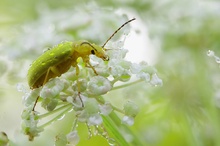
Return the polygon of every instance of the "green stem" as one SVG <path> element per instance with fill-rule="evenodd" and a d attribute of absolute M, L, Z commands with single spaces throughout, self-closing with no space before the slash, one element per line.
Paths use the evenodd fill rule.
<path fill-rule="evenodd" d="M 72 128 L 72 132 L 73 131 L 76 129 L 78 120 L 77 117 L 74 121 Z"/>
<path fill-rule="evenodd" d="M 109 134 L 109 135 L 113 135 L 114 137 L 114 139 L 116 142 L 117 143 L 121 146 L 128 146 L 130 145 L 125 139 L 121 133 L 118 131 L 120 131 L 118 126 L 115 122 L 114 119 L 113 119 L 109 116 L 102 116 L 103 120 L 103 123 L 105 127 Z"/>
<path fill-rule="evenodd" d="M 134 132 L 132 132 L 128 126 L 121 123 L 121 120 L 113 110 L 108 116 L 102 116 L 103 122 L 103 124 L 108 132 L 109 132 L 109 134 L 113 135 L 113 136 L 117 143 L 121 146 L 140 146 L 144 145 Z M 127 142 L 125 138 L 121 132 L 122 131 L 129 135 L 133 137 L 133 141 L 131 142 Z M 105 102 L 105 101 L 101 96 L 98 101 L 104 104 Z M 123 113 L 123 111 L 115 107 L 113 107 L 113 109 L 118 111 L 122 113 Z"/>
<path fill-rule="evenodd" d="M 112 109 L 123 114 L 124 114 L 124 111 L 112 105 L 111 104 Z M 102 98 L 96 98 L 99 103 L 103 105 L 104 103 L 105 105 L 105 100 Z"/>
<path fill-rule="evenodd" d="M 68 108 L 62 112 L 58 115 L 46 123 L 40 126 L 39 127 L 39 128 L 43 128 L 49 125 L 54 121 L 57 120 L 70 110 L 72 109 L 72 106 L 67 107 L 69 106 L 64 106 L 59 109 L 66 107 L 64 108 Z"/>
<path fill-rule="evenodd" d="M 145 145 L 136 134 L 132 131 L 130 129 L 128 126 L 121 123 L 121 119 L 119 118 L 115 112 L 113 112 L 108 116 L 102 116 L 104 122 L 103 123 L 105 126 L 106 130 L 114 136 L 114 138 L 119 145 L 122 146 L 141 146 Z M 127 136 L 128 135 L 132 137 L 132 141 L 126 141 L 125 137 L 123 136 L 124 134 L 125 132 Z M 121 132 L 122 130 L 123 132 L 123 133 Z"/>
<path fill-rule="evenodd" d="M 73 106 L 69 103 L 67 104 L 65 104 L 65 105 L 50 112 L 48 112 L 39 116 L 39 118 L 43 118 L 55 113 L 60 111 L 70 106 L 71 107 Z"/>
<path fill-rule="evenodd" d="M 129 83 L 125 84 L 115 87 L 112 88 L 112 90 L 115 90 L 123 88 L 129 86 L 142 82 L 143 80 L 140 80 L 142 79 Z"/>
<path fill-rule="evenodd" d="M 113 110 L 114 110 L 123 114 L 125 114 L 124 111 L 120 109 L 115 107 L 116 106 L 112 106 Z"/>

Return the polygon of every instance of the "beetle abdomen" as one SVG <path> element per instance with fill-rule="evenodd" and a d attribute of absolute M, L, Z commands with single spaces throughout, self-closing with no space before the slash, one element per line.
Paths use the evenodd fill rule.
<path fill-rule="evenodd" d="M 73 42 L 65 42 L 58 45 L 47 51 L 34 61 L 28 71 L 27 79 L 28 77 L 28 83 L 31 88 L 36 88 L 41 86 L 45 83 L 51 78 L 53 78 L 57 76 L 60 76 L 61 74 L 66 72 L 70 68 L 72 60 L 72 55 L 74 51 L 73 46 Z M 56 69 L 59 72 L 55 72 L 51 71 L 52 68 Z M 46 78 L 46 74 L 48 73 L 48 75 Z"/>

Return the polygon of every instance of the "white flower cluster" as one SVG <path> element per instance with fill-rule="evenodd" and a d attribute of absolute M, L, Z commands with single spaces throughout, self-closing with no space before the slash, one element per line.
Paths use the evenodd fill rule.
<path fill-rule="evenodd" d="M 26 107 L 22 115 L 23 120 L 22 127 L 25 134 L 29 135 L 30 139 L 33 139 L 36 135 L 37 137 L 42 130 L 43 126 L 38 126 L 39 119 L 41 116 L 36 112 L 32 111 L 36 99 L 39 95 L 39 101 L 42 101 L 41 106 L 49 112 L 53 112 L 63 106 L 74 110 L 76 121 L 85 123 L 89 126 L 95 125 L 96 126 L 101 125 L 103 121 L 102 116 L 107 116 L 115 109 L 114 106 L 109 103 L 104 101 L 101 96 L 109 92 L 114 88 L 114 84 L 119 81 L 131 83 L 129 81 L 131 77 L 136 75 L 137 80 L 145 81 L 153 85 L 162 85 L 162 81 L 156 74 L 156 70 L 152 67 L 148 66 L 148 63 L 142 62 L 139 64 L 130 62 L 124 59 L 128 50 L 122 49 L 115 49 L 113 50 L 106 50 L 107 53 L 110 59 L 109 61 L 105 61 L 93 55 L 90 56 L 90 61 L 92 65 L 98 74 L 97 76 L 92 69 L 86 66 L 82 60 L 78 59 L 78 65 L 80 69 L 79 75 L 77 77 L 75 68 L 71 68 L 71 70 L 64 74 L 60 77 L 49 80 L 43 87 L 32 90 L 24 96 L 24 103 Z M 122 123 L 129 125 L 132 125 L 134 122 L 134 118 L 138 112 L 138 107 L 133 103 L 129 102 L 124 105 L 124 110 L 121 110 L 125 116 L 122 120 Z M 78 138 L 76 128 L 72 128 L 74 130 L 67 135 L 67 141 L 71 143 L 72 139 Z"/>

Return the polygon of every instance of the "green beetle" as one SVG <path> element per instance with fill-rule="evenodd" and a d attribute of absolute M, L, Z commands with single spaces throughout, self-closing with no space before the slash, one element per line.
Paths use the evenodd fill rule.
<path fill-rule="evenodd" d="M 136 19 L 134 18 L 130 20 L 129 20 L 119 27 L 101 47 L 95 44 L 93 44 L 87 41 L 65 42 L 59 44 L 51 49 L 47 51 L 35 60 L 30 67 L 28 71 L 27 77 L 28 83 L 31 89 L 39 88 L 45 84 L 49 81 L 49 79 L 61 76 L 64 73 L 68 71 L 71 66 L 76 67 L 76 75 L 80 74 L 79 73 L 79 69 L 77 65 L 77 60 L 80 56 L 86 64 L 93 69 L 94 73 L 97 74 L 95 70 L 91 65 L 89 59 L 89 55 L 93 54 L 107 62 L 109 58 L 106 54 L 106 50 L 104 47 L 109 40 L 123 27 L 130 22 Z M 36 105 L 37 101 L 39 97 L 38 97 L 35 102 L 33 109 L 33 112 Z M 80 87 L 79 82 L 77 85 L 79 90 Z M 80 97 L 80 93 L 79 91 L 79 95 Z"/>
<path fill-rule="evenodd" d="M 76 42 L 64 42 L 58 45 L 47 51 L 34 61 L 28 71 L 27 80 L 28 78 L 28 83 L 31 89 L 37 88 L 43 85 L 48 82 L 49 79 L 59 76 L 68 71 L 71 66 L 76 67 L 77 65 L 77 61 L 76 63 L 77 58 L 81 57 L 85 63 L 86 63 L 94 69 L 90 64 L 89 61 L 89 55 L 92 54 L 104 60 L 108 60 L 108 56 L 105 53 L 105 49 L 97 45 L 89 43 L 90 42 L 84 41 L 78 41 Z"/>

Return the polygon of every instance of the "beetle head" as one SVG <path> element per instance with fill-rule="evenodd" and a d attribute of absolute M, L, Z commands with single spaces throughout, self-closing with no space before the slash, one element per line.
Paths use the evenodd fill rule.
<path fill-rule="evenodd" d="M 97 56 L 97 57 L 101 58 L 105 61 L 108 61 L 109 59 L 108 55 L 106 55 L 105 50 L 105 49 L 95 44 L 92 44 L 88 42 L 83 42 L 82 41 L 81 46 L 84 45 L 88 45 L 87 49 L 85 49 L 89 51 L 88 54 L 92 54 Z"/>

